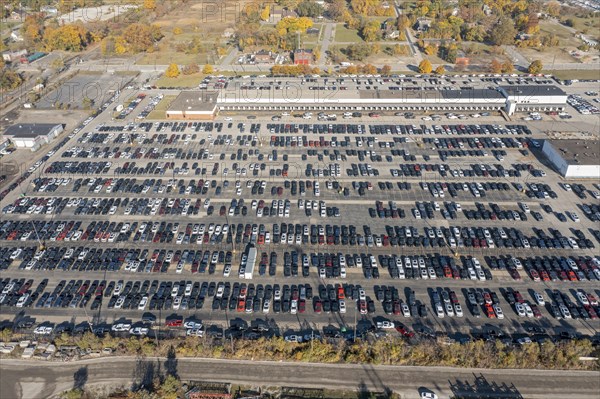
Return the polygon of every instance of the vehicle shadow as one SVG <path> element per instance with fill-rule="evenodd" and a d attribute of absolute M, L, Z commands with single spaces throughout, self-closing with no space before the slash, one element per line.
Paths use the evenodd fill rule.
<path fill-rule="evenodd" d="M 482 374 L 477 375 L 473 374 L 474 379 L 472 382 L 467 380 L 462 381 L 457 379 L 455 382 L 449 380 L 449 385 L 454 397 L 467 398 L 485 398 L 500 397 L 506 399 L 523 399 L 523 397 L 514 384 L 501 383 L 499 384 L 493 381 L 488 381 L 486 377 Z"/>

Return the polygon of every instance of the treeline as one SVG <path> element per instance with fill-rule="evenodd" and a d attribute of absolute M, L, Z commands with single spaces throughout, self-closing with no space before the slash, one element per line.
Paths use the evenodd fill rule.
<path fill-rule="evenodd" d="M 433 339 L 410 343 L 399 337 L 388 337 L 370 341 L 357 340 L 354 344 L 345 341 L 331 342 L 318 340 L 302 343 L 290 343 L 281 338 L 261 338 L 257 340 L 221 340 L 192 337 L 157 341 L 149 338 L 117 338 L 109 336 L 100 338 L 89 332 L 82 336 L 74 337 L 64 334 L 54 340 L 56 345 L 74 345 L 82 349 L 90 349 L 99 351 L 106 347 L 115 348 L 117 355 L 167 356 L 172 345 L 177 357 L 198 357 L 332 363 L 345 363 L 393 365 L 464 367 L 473 368 L 563 369 L 584 370 L 599 370 L 600 366 L 598 361 L 579 361 L 580 356 L 592 356 L 595 352 L 590 340 L 570 340 L 557 343 L 547 342 L 543 344 L 533 343 L 521 345 L 506 345 L 499 341 L 485 341 L 479 340 L 463 344 L 456 343 L 446 344 Z"/>

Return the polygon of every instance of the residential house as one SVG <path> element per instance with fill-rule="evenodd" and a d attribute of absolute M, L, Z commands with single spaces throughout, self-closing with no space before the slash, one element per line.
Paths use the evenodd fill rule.
<path fill-rule="evenodd" d="M 28 52 L 26 49 L 22 49 L 24 50 L 14 51 L 6 51 L 2 53 L 2 57 L 5 62 L 14 62 L 20 60 L 22 56 L 27 56 Z"/>
<path fill-rule="evenodd" d="M 414 29 L 420 32 L 425 32 L 429 30 L 431 26 L 432 21 L 430 19 L 426 18 L 418 18 L 415 24 Z"/>
<path fill-rule="evenodd" d="M 274 59 L 273 53 L 271 51 L 263 50 L 258 50 L 254 55 L 254 62 L 258 64 L 265 63 L 273 63 Z"/>
<path fill-rule="evenodd" d="M 287 8 L 280 8 L 275 5 L 273 5 L 271 11 L 270 19 L 269 22 L 273 23 L 277 23 L 283 19 L 286 18 L 296 18 L 299 16 L 298 15 L 295 11 L 286 9 Z"/>

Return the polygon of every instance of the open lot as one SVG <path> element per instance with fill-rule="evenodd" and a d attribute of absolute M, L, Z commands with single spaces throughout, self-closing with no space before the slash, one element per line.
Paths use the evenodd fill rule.
<path fill-rule="evenodd" d="M 168 334 L 204 334 L 211 325 L 224 332 L 235 318 L 249 324 L 257 318 L 270 318 L 270 332 L 305 340 L 307 325 L 322 327 L 330 325 L 360 334 L 379 331 L 404 334 L 398 322 L 426 337 L 436 331 L 461 340 L 479 338 L 491 329 L 501 330 L 504 339 L 565 339 L 576 333 L 593 337 L 598 328 L 597 305 L 599 272 L 595 190 L 600 190 L 593 182 L 579 182 L 569 192 L 534 147 L 546 137 L 543 123 L 555 124 L 548 115 L 543 122 L 506 121 L 496 114 L 395 115 L 391 112 L 369 116 L 366 112 L 341 120 L 307 120 L 287 114 L 272 122 L 272 114 L 230 114 L 213 122 L 135 122 L 136 114 L 161 90 L 147 90 L 142 98 L 133 90 L 126 98 L 142 100 L 121 120 L 111 121 L 111 106 L 50 154 L 22 185 L 31 187 L 24 198 L 17 189 L 2 199 L 2 281 L 0 313 L 6 324 L 35 335 L 55 334 L 54 326 L 91 321 L 96 329 L 104 328 L 120 334 L 169 323 Z M 189 333 L 178 324 L 191 318 L 201 321 L 204 329 Z M 154 111 L 159 111 L 173 95 L 167 94 Z M 492 83 L 471 79 L 474 86 Z"/>
<path fill-rule="evenodd" d="M 130 75 L 104 73 L 84 72 L 79 72 L 77 75 L 65 82 L 58 88 L 48 88 L 48 90 L 36 104 L 37 109 L 84 109 L 84 99 L 88 98 L 93 101 L 93 106 L 98 107 L 110 98 L 119 90 L 125 86 L 134 78 Z"/>

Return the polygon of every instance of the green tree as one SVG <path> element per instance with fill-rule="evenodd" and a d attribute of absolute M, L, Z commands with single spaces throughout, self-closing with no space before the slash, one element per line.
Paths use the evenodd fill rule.
<path fill-rule="evenodd" d="M 165 73 L 165 76 L 169 78 L 177 78 L 180 74 L 179 68 L 177 64 L 173 63 L 171 63 L 168 67 Z"/>
<path fill-rule="evenodd" d="M 17 88 L 23 83 L 23 79 L 20 74 L 12 70 L 5 69 L 0 70 L 0 89 L 7 90 L 12 90 Z"/>
<path fill-rule="evenodd" d="M 493 44 L 498 45 L 504 45 L 513 44 L 517 32 L 511 19 L 507 17 L 501 17 L 499 21 L 494 25 L 490 33 L 489 39 Z"/>
<path fill-rule="evenodd" d="M 323 14 L 324 10 L 322 6 L 314 1 L 304 0 L 297 6 L 296 11 L 299 16 L 304 17 L 308 17 L 315 18 L 320 16 Z"/>
<path fill-rule="evenodd" d="M 423 74 L 428 74 L 432 72 L 432 65 L 430 61 L 426 59 L 425 59 L 419 63 L 419 72 Z"/>
<path fill-rule="evenodd" d="M 543 69 L 543 65 L 541 61 L 539 60 L 534 60 L 529 66 L 528 68 L 528 72 L 531 74 L 537 74 L 541 73 Z"/>

